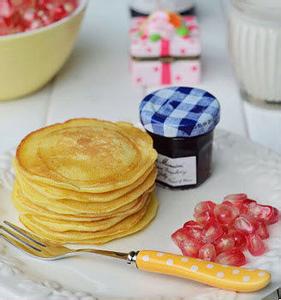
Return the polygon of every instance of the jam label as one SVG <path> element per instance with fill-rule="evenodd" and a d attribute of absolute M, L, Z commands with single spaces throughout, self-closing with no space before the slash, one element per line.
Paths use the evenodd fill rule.
<path fill-rule="evenodd" d="M 192 185 L 197 183 L 196 164 L 196 157 L 194 156 L 188 157 L 172 158 L 165 156 L 161 154 L 158 154 L 157 165 L 158 169 L 158 173 L 157 180 L 159 181 L 175 187 L 179 186 Z"/>

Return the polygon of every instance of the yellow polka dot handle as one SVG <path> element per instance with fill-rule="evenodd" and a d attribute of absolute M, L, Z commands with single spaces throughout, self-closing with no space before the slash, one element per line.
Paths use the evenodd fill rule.
<path fill-rule="evenodd" d="M 136 260 L 136 264 L 139 269 L 142 270 L 175 276 L 192 280 L 215 287 L 240 292 L 253 292 L 264 288 L 271 281 L 271 276 L 269 272 L 263 270 L 253 269 L 248 269 L 223 265 L 194 258 L 162 252 L 143 250 L 138 253 Z"/>

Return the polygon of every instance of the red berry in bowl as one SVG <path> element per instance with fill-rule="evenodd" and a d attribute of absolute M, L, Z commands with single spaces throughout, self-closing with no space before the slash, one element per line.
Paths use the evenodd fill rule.
<path fill-rule="evenodd" d="M 78 6 L 78 0 L 19 0 L 15 1 L 7 0 L 0 0 L 0 35 L 16 33 L 17 32 L 22 32 L 43 27 L 62 19 L 72 13 Z M 4 24 L 3 19 L 5 22 Z"/>
<path fill-rule="evenodd" d="M 214 262 L 216 258 L 216 250 L 214 245 L 209 243 L 210 244 L 206 244 L 200 248 L 198 256 L 199 258 L 204 260 L 207 261 L 212 261 Z"/>
<path fill-rule="evenodd" d="M 216 258 L 216 262 L 221 264 L 228 265 L 237 266 L 241 266 L 246 264 L 246 259 L 244 254 L 238 249 L 231 249 L 233 250 L 226 251 L 219 254 Z"/>
<path fill-rule="evenodd" d="M 14 11 L 14 6 L 13 8 L 12 4 L 10 0 L 1 0 L 0 3 L 0 18 L 9 18 L 13 15 Z"/>

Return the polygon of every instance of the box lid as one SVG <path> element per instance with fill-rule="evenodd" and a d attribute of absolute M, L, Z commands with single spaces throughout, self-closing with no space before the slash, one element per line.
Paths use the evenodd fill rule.
<path fill-rule="evenodd" d="M 130 55 L 135 58 L 146 59 L 166 57 L 185 58 L 191 58 L 200 56 L 201 52 L 201 48 L 199 30 L 197 19 L 195 16 L 180 16 L 173 13 L 158 11 L 148 17 L 136 17 L 131 19 L 130 36 Z M 173 14 L 175 20 L 174 24 L 171 24 L 169 14 Z"/>

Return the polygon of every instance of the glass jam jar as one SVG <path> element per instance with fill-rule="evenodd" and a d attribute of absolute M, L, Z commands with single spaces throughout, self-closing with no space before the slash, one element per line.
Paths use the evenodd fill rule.
<path fill-rule="evenodd" d="M 140 105 L 140 116 L 141 122 L 148 133 L 153 138 L 154 147 L 158 153 L 157 165 L 158 169 L 158 173 L 157 182 L 164 186 L 174 189 L 185 189 L 199 186 L 210 176 L 211 172 L 213 133 L 215 127 L 218 123 L 220 118 L 220 106 L 218 100 L 212 95 L 206 91 L 200 89 L 185 87 L 168 87 L 149 94 L 143 99 Z"/>

